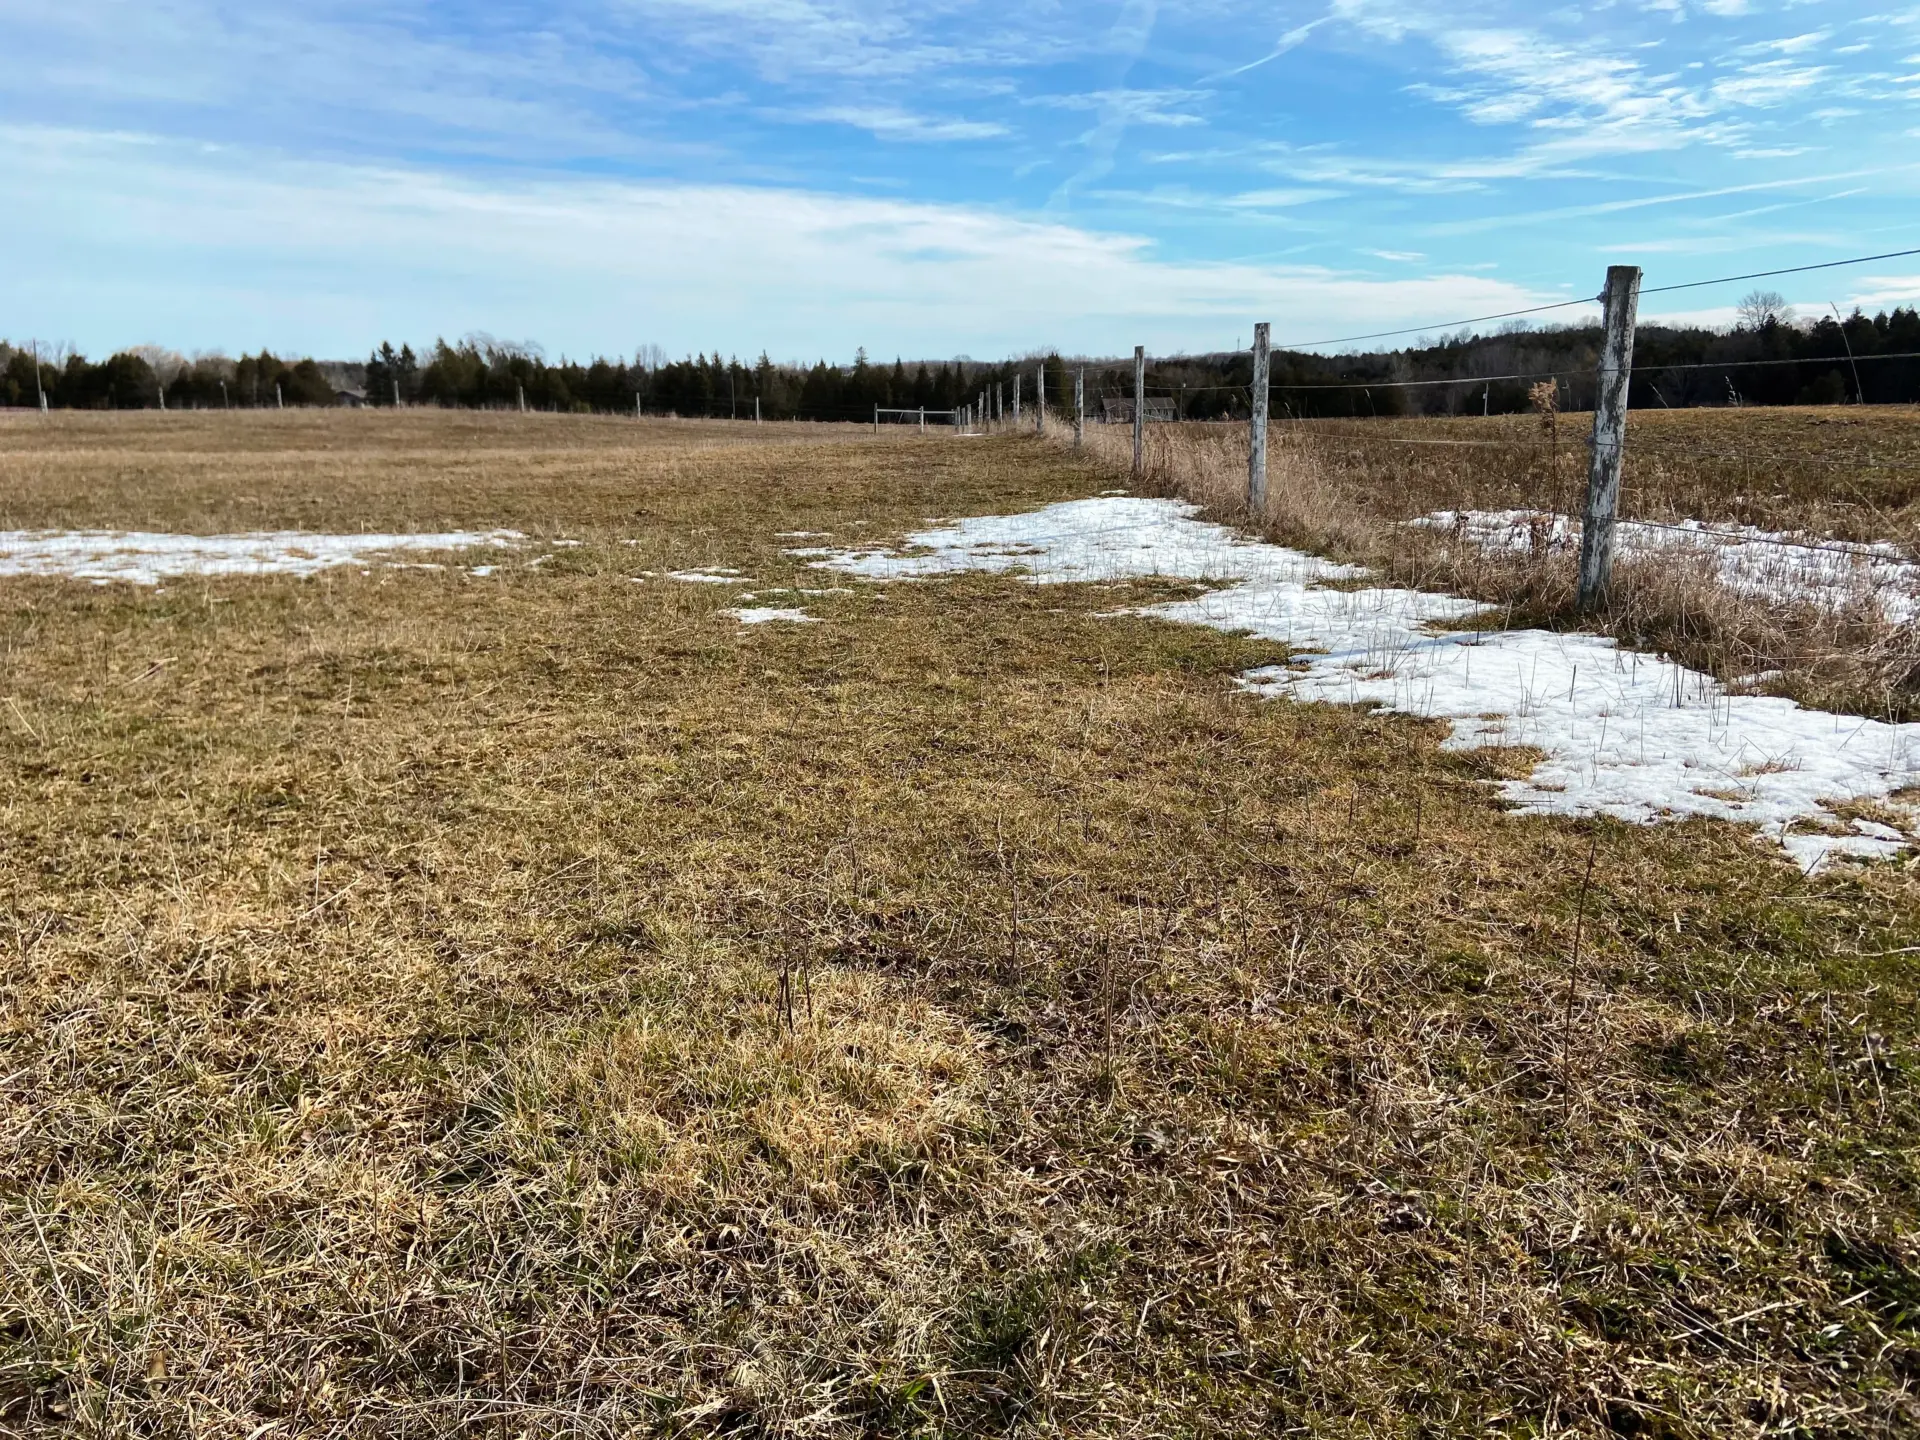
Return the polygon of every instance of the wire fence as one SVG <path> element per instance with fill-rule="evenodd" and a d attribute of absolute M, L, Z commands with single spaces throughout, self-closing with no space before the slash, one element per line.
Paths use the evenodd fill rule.
<path fill-rule="evenodd" d="M 1920 433 L 1870 432 L 1866 439 L 1761 428 L 1709 414 L 1683 428 L 1642 423 L 1629 445 L 1626 420 L 1631 386 L 1641 383 L 1639 412 L 1676 411 L 1658 386 L 1667 378 L 1718 371 L 1736 405 L 1746 373 L 1809 365 L 1847 366 L 1862 400 L 1861 368 L 1920 360 L 1916 348 L 1857 354 L 1840 327 L 1841 349 L 1831 356 L 1759 356 L 1731 360 L 1633 359 L 1639 298 L 1920 255 L 1914 248 L 1648 287 L 1635 267 L 1613 267 L 1601 297 L 1601 351 L 1588 367 L 1516 368 L 1478 375 L 1252 384 L 1150 384 L 1144 349 L 1136 348 L 1131 387 L 1108 383 L 1089 410 L 1086 371 L 1049 377 L 1047 367 L 981 387 L 954 415 L 955 429 L 978 434 L 1044 428 L 1051 409 L 1080 442 L 1088 425 L 1130 425 L 1134 476 L 1145 469 L 1148 427 L 1186 418 L 1191 398 L 1210 393 L 1233 395 L 1247 418 L 1193 426 L 1221 437 L 1245 432 L 1246 499 L 1255 510 L 1264 505 L 1269 435 L 1288 456 L 1339 469 L 1384 517 L 1407 523 L 1435 513 L 1513 511 L 1578 520 L 1583 553 L 1583 604 L 1598 605 L 1611 579 L 1612 533 L 1620 522 L 1722 543 L 1755 542 L 1839 556 L 1884 558 L 1883 550 L 1843 532 L 1915 542 L 1890 512 L 1920 494 Z M 1495 385 L 1527 386 L 1527 411 L 1438 418 L 1370 413 L 1324 419 L 1295 411 L 1291 397 L 1316 391 L 1354 394 L 1478 388 L 1484 400 Z M 1596 304 L 1585 298 L 1447 322 L 1287 343 L 1292 350 L 1456 329 Z M 1591 396 L 1591 433 L 1573 434 L 1564 401 L 1583 392 Z M 1256 330 L 1253 374 L 1266 378 L 1265 325 Z"/>

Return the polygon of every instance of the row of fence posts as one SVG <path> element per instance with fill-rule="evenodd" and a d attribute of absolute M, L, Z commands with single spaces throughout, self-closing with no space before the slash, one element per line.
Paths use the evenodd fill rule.
<path fill-rule="evenodd" d="M 1603 293 L 1603 341 L 1597 367 L 1597 383 L 1587 491 L 1583 515 L 1577 604 L 1582 611 L 1603 605 L 1609 585 L 1625 440 L 1627 405 L 1642 271 L 1637 266 L 1609 266 Z M 1270 403 L 1270 323 L 1258 322 L 1253 330 L 1247 505 L 1255 516 L 1265 515 L 1268 496 L 1268 434 Z M 1145 474 L 1146 354 L 1143 345 L 1134 347 L 1132 426 L 1132 476 L 1139 481 Z M 973 404 L 961 407 L 955 418 L 964 429 L 982 428 L 1003 418 L 1003 384 L 982 388 Z M 1085 438 L 1084 369 L 1074 372 L 1074 444 L 1077 449 Z M 1036 372 L 1035 433 L 1045 433 L 1044 366 Z M 1021 412 L 1021 376 L 1012 381 L 1012 415 L 1017 423 Z"/>

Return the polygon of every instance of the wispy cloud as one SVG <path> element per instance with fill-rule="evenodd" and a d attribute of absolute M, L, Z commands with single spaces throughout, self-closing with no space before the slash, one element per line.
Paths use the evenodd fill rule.
<path fill-rule="evenodd" d="M 860 343 L 881 354 L 1002 353 L 1044 343 L 1115 354 L 1141 342 L 1163 351 L 1218 348 L 1260 314 L 1286 315 L 1294 327 L 1331 333 L 1540 303 L 1540 293 L 1489 277 L 1452 273 L 1379 280 L 1326 267 L 1163 261 L 1143 237 L 1005 217 L 989 210 L 752 187 L 592 181 L 473 181 L 433 171 L 317 164 L 102 136 L 0 128 L 0 186 L 21 205 L 21 239 L 38 251 L 74 250 L 86 271 L 39 290 L 15 320 L 101 349 L 160 332 L 179 345 L 287 343 L 350 356 L 376 341 L 478 331 L 538 335 L 551 350 L 579 354 L 659 341 L 670 349 L 767 345 L 789 357 L 850 353 Z M 270 247 L 301 283 L 266 291 L 232 273 L 221 257 Z M 132 336 L 125 297 L 135 289 L 167 300 L 143 304 Z M 205 216 L 222 216 L 218 253 L 209 250 Z"/>
<path fill-rule="evenodd" d="M 997 122 L 985 122 L 924 116 L 901 110 L 882 107 L 837 106 L 805 111 L 804 118 L 852 126 L 887 140 L 927 142 L 984 140 L 1009 134 L 1008 127 Z"/>

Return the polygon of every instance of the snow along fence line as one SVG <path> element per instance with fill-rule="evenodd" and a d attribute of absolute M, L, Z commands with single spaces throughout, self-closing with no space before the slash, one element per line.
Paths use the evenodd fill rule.
<path fill-rule="evenodd" d="M 1211 587 L 1193 599 L 1145 606 L 1133 613 L 1250 634 L 1288 646 L 1290 663 L 1248 671 L 1239 682 L 1255 695 L 1377 707 L 1448 723 L 1447 748 L 1531 747 L 1544 756 L 1525 779 L 1498 782 L 1501 793 L 1523 814 L 1606 815 L 1642 825 L 1697 816 L 1751 823 L 1809 872 L 1836 856 L 1889 857 L 1920 842 L 1920 818 L 1895 796 L 1920 781 L 1920 724 L 1893 724 L 1800 706 L 1787 699 L 1743 694 L 1674 661 L 1622 649 L 1611 637 L 1530 629 L 1497 631 L 1446 629 L 1475 619 L 1489 608 L 1462 596 L 1387 585 L 1357 585 L 1370 571 L 1246 537 L 1197 517 L 1197 507 L 1179 501 L 1111 496 L 1052 505 L 1025 515 L 976 517 L 909 535 L 900 549 L 801 547 L 788 551 L 816 565 L 871 582 L 911 581 L 970 571 L 1019 574 L 1031 583 L 1112 582 L 1151 576 L 1192 580 Z M 1901 823 L 1845 814 L 1864 803 Z"/>

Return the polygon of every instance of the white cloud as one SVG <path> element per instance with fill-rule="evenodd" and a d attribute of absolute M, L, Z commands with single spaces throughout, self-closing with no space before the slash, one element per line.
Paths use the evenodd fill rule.
<path fill-rule="evenodd" d="M 1336 190 L 1291 188 L 1287 189 L 1266 189 L 1236 193 L 1222 198 L 1220 203 L 1229 209 L 1250 210 L 1264 210 L 1289 208 L 1330 199 L 1342 198 L 1342 192 Z"/>
<path fill-rule="evenodd" d="M 929 142 L 979 140 L 1000 137 L 1009 133 L 1007 127 L 996 122 L 980 122 L 919 115 L 889 107 L 839 106 L 822 108 L 806 112 L 805 118 L 847 125 L 867 131 L 880 139 Z"/>
<path fill-rule="evenodd" d="M 1039 95 L 1025 103 L 1038 107 L 1074 111 L 1086 111 L 1117 119 L 1123 123 L 1181 127 L 1202 123 L 1201 117 L 1175 107 L 1189 105 L 1206 98 L 1210 92 L 1186 89 L 1143 90 L 1116 88 L 1082 93 Z"/>
<path fill-rule="evenodd" d="M 299 163 L 262 155 L 40 129 L 0 129 L 0 188 L 16 206 L 9 239 L 39 258 L 38 282 L 10 312 L 10 324 L 72 338 L 95 352 L 156 334 L 181 347 L 272 345 L 333 355 L 355 355 L 382 338 L 416 340 L 475 331 L 538 335 L 555 354 L 626 350 L 645 340 L 676 350 L 725 346 L 789 357 L 846 356 L 863 343 L 875 354 L 1013 353 L 1043 343 L 1088 353 L 1121 353 L 1137 342 L 1162 352 L 1220 348 L 1263 314 L 1284 318 L 1288 334 L 1345 334 L 1525 307 L 1554 297 L 1485 276 L 1446 272 L 1383 282 L 1324 267 L 1162 261 L 1145 240 L 968 208 L 745 186 L 537 179 L 458 179 L 428 170 Z"/>
<path fill-rule="evenodd" d="M 1777 106 L 1820 84 L 1831 73 L 1825 66 L 1799 66 L 1790 61 L 1780 60 L 1746 66 L 1738 75 L 1714 81 L 1711 92 L 1714 99 L 1724 104 L 1757 107 Z"/>
<path fill-rule="evenodd" d="M 1897 305 L 1912 305 L 1920 301 L 1920 275 L 1900 276 L 1865 276 L 1857 279 L 1841 309 L 1845 310 L 1857 307 L 1867 311 Z"/>

